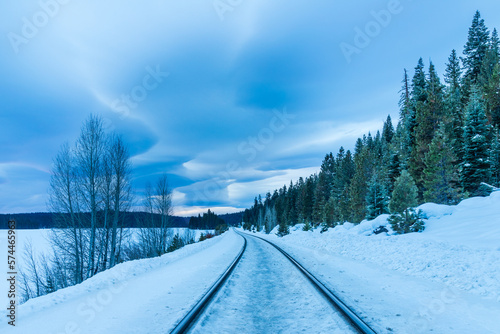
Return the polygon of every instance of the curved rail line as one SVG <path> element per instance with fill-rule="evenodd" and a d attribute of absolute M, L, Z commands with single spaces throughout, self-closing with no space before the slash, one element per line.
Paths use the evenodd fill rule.
<path fill-rule="evenodd" d="M 329 289 L 320 281 L 289 254 L 281 248 L 273 243 L 263 238 L 245 233 L 245 234 L 262 240 L 268 243 L 274 247 L 280 252 L 300 270 L 306 277 L 336 309 L 340 311 L 343 316 L 362 334 L 376 334 L 376 332 L 367 324 L 348 306 Z M 238 231 L 237 233 L 241 235 Z"/>
<path fill-rule="evenodd" d="M 281 248 L 273 243 L 263 238 L 246 233 L 236 232 L 244 238 L 244 244 L 240 252 L 230 265 L 220 277 L 191 310 L 179 323 L 171 332 L 171 334 L 177 334 L 186 333 L 191 328 L 208 305 L 212 300 L 215 295 L 221 288 L 238 263 L 246 249 L 247 241 L 245 236 L 254 237 L 262 240 L 268 243 L 274 247 L 286 257 L 311 283 L 326 299 L 329 303 L 333 305 L 346 319 L 356 330 L 363 334 L 376 334 L 376 332 L 367 324 L 349 307 L 320 281 L 297 261 L 290 255 Z"/>
<path fill-rule="evenodd" d="M 247 243 L 246 237 L 242 236 L 244 239 L 244 244 L 242 248 L 239 253 L 233 261 L 224 272 L 210 288 L 190 311 L 176 326 L 170 333 L 173 334 L 178 334 L 185 333 L 189 330 L 211 301 L 215 295 L 220 289 L 223 285 L 234 269 L 241 258 L 246 249 Z"/>

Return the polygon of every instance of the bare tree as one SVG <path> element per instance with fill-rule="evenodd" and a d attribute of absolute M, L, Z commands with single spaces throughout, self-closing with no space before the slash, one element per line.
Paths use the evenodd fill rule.
<path fill-rule="evenodd" d="M 54 213 L 55 222 L 58 229 L 52 231 L 52 243 L 58 250 L 72 256 L 71 261 L 74 265 L 72 272 L 74 285 L 82 282 L 84 278 L 84 256 L 83 252 L 85 239 L 82 229 L 82 215 L 80 211 L 80 193 L 78 190 L 78 181 L 74 158 L 68 144 L 64 143 L 54 161 L 50 183 L 48 207 L 50 211 Z"/>
<path fill-rule="evenodd" d="M 63 287 L 76 284 L 102 270 L 115 265 L 120 259 L 121 244 L 127 236 L 123 229 L 123 215 L 130 207 L 132 201 L 130 156 L 122 138 L 116 135 L 108 135 L 104 130 L 103 122 L 100 117 L 92 115 L 83 124 L 80 135 L 73 149 L 66 143 L 62 146 L 53 163 L 49 192 L 48 206 L 53 215 L 57 228 L 51 230 L 50 239 L 52 247 L 52 254 L 35 259 L 31 250 L 28 250 L 28 265 L 22 278 L 27 284 L 23 291 L 26 297 L 49 293 Z M 168 216 L 161 220 L 165 226 L 168 221 L 169 208 L 157 209 L 161 203 L 156 201 L 157 195 L 151 195 L 151 212 L 163 212 Z M 161 240 L 161 234 L 157 233 L 157 241 Z"/>
<path fill-rule="evenodd" d="M 112 159 L 110 147 L 111 145 L 111 139 L 108 138 L 106 145 L 107 149 L 102 162 L 102 184 L 101 182 L 102 189 L 103 211 L 103 226 L 104 232 L 102 236 L 104 240 L 101 240 L 98 258 L 102 264 L 101 266 L 103 270 L 107 268 L 110 231 L 110 222 L 109 222 L 112 209 L 113 187 L 113 178 L 114 180 L 113 172 Z"/>
<path fill-rule="evenodd" d="M 169 227 L 170 219 L 172 212 L 171 191 L 168 182 L 167 174 L 163 174 L 158 180 L 154 191 L 150 183 L 146 184 L 145 193 L 144 204 L 146 215 L 141 223 L 140 236 L 141 247 L 147 257 L 158 256 L 166 253 L 170 239 L 172 235 L 172 231 Z"/>
<path fill-rule="evenodd" d="M 102 118 L 91 114 L 82 127 L 80 136 L 77 141 L 76 146 L 76 157 L 78 168 L 80 175 L 79 179 L 84 201 L 85 199 L 86 208 L 90 214 L 90 239 L 88 261 L 88 278 L 96 273 L 95 262 L 96 237 L 97 225 L 97 219 L 100 191 L 102 179 L 102 162 L 105 150 L 105 135 Z"/>
<path fill-rule="evenodd" d="M 119 247 L 117 245 L 117 231 L 121 213 L 129 209 L 131 200 L 131 190 L 130 186 L 131 170 L 131 166 L 129 160 L 129 154 L 126 146 L 121 137 L 115 135 L 112 140 L 109 156 L 111 160 L 111 163 L 114 180 L 112 192 L 113 194 L 113 202 L 114 206 L 113 211 L 113 220 L 111 234 L 111 246 L 110 265 L 111 267 L 116 264 Z M 121 243 L 121 236 L 120 238 L 120 245 Z"/>
<path fill-rule="evenodd" d="M 169 223 L 170 217 L 172 213 L 172 194 L 168 184 L 168 179 L 166 174 L 163 174 L 157 182 L 156 188 L 155 201 L 156 210 L 159 215 L 160 223 L 160 228 L 161 236 L 159 248 L 160 248 L 162 254 L 166 252 L 168 246 L 167 242 L 167 238 L 169 235 Z"/>
<path fill-rule="evenodd" d="M 141 228 L 140 231 L 140 242 L 142 251 L 145 257 L 151 257 L 157 255 L 156 247 L 155 246 L 157 243 L 157 227 L 155 223 L 155 218 L 154 197 L 152 188 L 151 183 L 147 182 L 145 187 L 145 191 L 144 198 L 143 202 L 146 215 L 145 215 L 140 223 Z"/>

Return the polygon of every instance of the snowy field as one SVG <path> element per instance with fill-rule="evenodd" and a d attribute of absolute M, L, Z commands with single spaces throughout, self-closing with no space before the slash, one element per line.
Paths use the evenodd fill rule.
<path fill-rule="evenodd" d="M 0 310 L 0 333 L 125 333 L 167 333 L 187 312 L 204 292 L 237 255 L 243 243 L 241 238 L 234 233 L 227 233 L 222 236 L 186 246 L 176 251 L 156 258 L 132 261 L 120 264 L 110 270 L 100 273 L 78 285 L 57 291 L 48 295 L 32 299 L 18 307 L 17 322 L 15 329 L 6 324 L 5 310 Z"/>
<path fill-rule="evenodd" d="M 51 251 L 51 245 L 50 241 L 51 229 L 38 229 L 28 230 L 20 229 L 16 231 L 16 265 L 18 269 L 24 267 L 25 257 L 24 253 L 27 245 L 31 244 L 35 256 L 39 258 L 42 254 L 50 255 Z M 0 305 L 7 305 L 8 301 L 7 294 L 8 288 L 6 280 L 3 277 L 7 271 L 7 230 L 0 230 L 0 245 L 2 245 L 0 252 L 0 259 L 3 260 L 0 266 L 2 273 L 2 278 L 0 281 Z M 213 233 L 213 230 L 190 230 L 186 228 L 172 228 L 172 234 L 179 234 L 181 237 L 189 233 L 197 241 L 202 233 L 206 234 L 208 232 Z M 128 229 L 124 229 L 124 244 L 138 240 L 139 229 L 135 228 L 130 228 Z M 20 291 L 18 286 L 16 291 Z"/>

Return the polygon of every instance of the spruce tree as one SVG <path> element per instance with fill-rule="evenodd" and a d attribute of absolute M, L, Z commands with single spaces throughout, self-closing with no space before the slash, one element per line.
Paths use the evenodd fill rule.
<path fill-rule="evenodd" d="M 489 150 L 488 143 L 488 126 L 484 107 L 479 88 L 474 87 L 472 93 L 470 101 L 467 106 L 467 110 L 463 135 L 464 146 L 463 151 L 464 154 L 461 169 L 461 178 L 463 189 L 473 196 L 479 195 L 478 190 L 481 182 L 486 182 L 489 168 L 488 154 Z"/>
<path fill-rule="evenodd" d="M 456 53 L 456 49 L 453 49 L 450 56 L 449 56 L 445 71 L 445 76 L 444 74 L 445 81 L 451 89 L 453 91 L 460 88 L 461 78 L 462 73 L 461 72 L 460 61 Z"/>
<path fill-rule="evenodd" d="M 420 212 L 416 213 L 413 208 L 417 203 L 418 190 L 413 179 L 407 170 L 403 170 L 395 183 L 390 202 L 389 203 L 389 208 L 392 214 L 389 219 L 390 222 L 394 231 L 401 233 L 418 232 L 424 230 L 424 225 L 420 218 Z"/>
<path fill-rule="evenodd" d="M 424 91 L 420 93 L 425 100 L 416 102 L 416 120 L 417 124 L 415 128 L 415 148 L 413 149 L 409 166 L 411 173 L 415 180 L 419 189 L 421 197 L 423 194 L 423 175 L 425 154 L 428 152 L 429 146 L 439 125 L 443 121 L 444 105 L 444 97 L 443 88 L 432 61 L 429 67 L 429 72 L 428 77 L 425 81 Z"/>
<path fill-rule="evenodd" d="M 313 213 L 314 225 L 320 224 L 322 222 L 323 214 L 323 209 L 325 205 L 329 198 L 330 190 L 330 185 L 326 173 L 320 171 L 314 194 L 314 206 Z"/>
<path fill-rule="evenodd" d="M 400 176 L 396 180 L 390 202 L 389 207 L 391 213 L 403 213 L 407 209 L 411 207 L 415 207 L 418 202 L 417 200 L 418 190 L 412 177 L 407 170 L 403 170 Z"/>
<path fill-rule="evenodd" d="M 424 64 L 422 58 L 419 58 L 411 84 L 411 118 L 406 122 L 412 122 L 405 124 L 408 132 L 409 140 L 406 144 L 410 147 L 410 153 L 409 157 L 414 160 L 409 163 L 414 166 L 417 164 L 415 160 L 418 154 L 415 150 L 417 145 L 417 141 L 416 137 L 417 129 L 416 129 L 419 125 L 419 118 L 422 119 L 424 105 L 427 99 L 427 94 L 426 87 L 427 83 L 426 76 L 424 69 Z"/>
<path fill-rule="evenodd" d="M 365 218 L 366 214 L 366 207 L 365 203 L 366 193 L 366 178 L 363 174 L 362 169 L 356 169 L 356 171 L 350 186 L 349 191 L 349 198 L 351 215 L 351 219 L 353 223 L 359 223 Z"/>
<path fill-rule="evenodd" d="M 500 77 L 499 72 L 500 68 L 499 59 L 500 58 L 499 51 L 499 40 L 497 30 L 495 29 L 492 34 L 492 35 L 485 58 L 482 64 L 481 72 L 478 80 L 479 86 L 482 90 L 483 96 L 485 102 L 486 116 L 493 125 L 499 125 L 500 101 Z"/>
<path fill-rule="evenodd" d="M 454 49 L 448 60 L 444 79 L 448 86 L 446 87 L 445 94 L 445 114 L 444 118 L 445 122 L 445 130 L 453 148 L 457 159 L 461 159 L 463 146 L 462 137 L 464 117 L 463 104 L 462 106 L 461 84 L 461 70 L 459 60 Z"/>
<path fill-rule="evenodd" d="M 321 232 L 327 231 L 329 227 L 333 227 L 337 221 L 338 215 L 337 203 L 334 197 L 330 197 L 323 209 L 323 217 L 321 226 L 322 226 Z"/>
<path fill-rule="evenodd" d="M 307 221 L 312 222 L 312 211 L 314 203 L 314 198 L 315 180 L 314 176 L 311 176 L 307 178 L 306 179 L 303 191 L 302 191 L 301 195 L 303 199 L 303 207 L 302 214 L 303 218 Z"/>
<path fill-rule="evenodd" d="M 494 187 L 500 188 L 500 131 L 498 127 L 497 127 L 494 132 L 493 138 L 489 155 L 490 165 L 490 182 Z"/>
<path fill-rule="evenodd" d="M 399 103 L 400 111 L 400 119 L 396 131 L 398 138 L 399 147 L 402 159 L 406 164 L 409 159 L 413 144 L 413 130 L 415 126 L 415 112 L 413 107 L 412 109 L 411 92 L 411 88 L 407 71 L 405 68 L 404 72 L 404 76 L 400 93 L 401 94 Z"/>
<path fill-rule="evenodd" d="M 493 73 L 494 68 L 499 62 L 499 41 L 498 34 L 496 29 L 494 29 L 490 40 L 488 46 L 485 57 L 482 63 L 481 69 L 478 80 L 478 84 L 482 87 L 488 86 L 491 77 Z"/>
<path fill-rule="evenodd" d="M 392 123 L 392 119 L 391 119 L 390 115 L 388 115 L 386 121 L 384 122 L 382 134 L 383 141 L 388 144 L 390 144 L 394 135 L 394 127 Z"/>
<path fill-rule="evenodd" d="M 389 180 L 388 187 L 389 193 L 392 193 L 394 186 L 394 184 L 396 180 L 400 175 L 402 168 L 398 153 L 393 153 L 390 160 L 388 168 L 388 182 Z"/>
<path fill-rule="evenodd" d="M 180 234 L 175 234 L 170 244 L 167 249 L 167 252 L 172 252 L 183 247 L 184 245 L 182 240 L 179 235 Z"/>
<path fill-rule="evenodd" d="M 457 187 L 459 182 L 456 166 L 456 159 L 452 148 L 443 127 L 441 127 L 436 134 L 429 147 L 429 150 L 425 157 L 424 182 L 424 201 L 428 202 L 432 202 L 440 204 L 456 204 L 459 200 L 459 191 Z"/>
<path fill-rule="evenodd" d="M 488 118 L 493 126 L 500 126 L 500 64 L 498 63 L 493 67 L 491 75 L 488 80 L 487 84 L 483 87 L 484 95 L 486 106 L 486 113 Z"/>
<path fill-rule="evenodd" d="M 417 102 L 424 102 L 427 100 L 426 83 L 426 75 L 424 70 L 424 66 L 423 59 L 419 58 L 417 65 L 415 68 L 415 73 L 412 79 L 411 88 L 411 103 L 413 108 L 416 108 Z"/>
<path fill-rule="evenodd" d="M 367 194 L 366 199 L 367 212 L 366 219 L 372 220 L 382 214 L 388 213 L 388 198 L 387 191 L 383 183 L 380 179 L 378 173 L 374 173 L 368 185 L 368 190 Z"/>
<path fill-rule="evenodd" d="M 354 159 L 355 167 L 355 172 L 349 187 L 350 202 L 352 222 L 357 223 L 361 222 L 366 216 L 366 203 L 367 185 L 373 173 L 373 171 L 376 165 L 373 155 L 374 146 L 374 142 L 370 134 L 364 141 L 367 143 L 362 145 L 359 152 L 357 147 Z"/>
<path fill-rule="evenodd" d="M 282 237 L 290 233 L 289 231 L 289 227 L 286 221 L 282 220 L 279 225 L 278 232 L 276 234 L 280 237 Z"/>
<path fill-rule="evenodd" d="M 303 212 L 304 208 L 304 198 L 305 190 L 304 192 L 305 184 L 304 180 L 301 176 L 298 181 L 296 186 L 297 190 L 295 206 L 297 212 L 299 223 L 304 223 L 304 216 Z"/>
<path fill-rule="evenodd" d="M 471 85 L 477 84 L 478 78 L 480 74 L 483 62 L 487 54 L 489 43 L 489 33 L 484 21 L 481 17 L 480 12 L 476 10 L 471 27 L 469 28 L 468 39 L 464 47 L 463 53 L 465 57 L 462 60 L 464 67 L 466 71 L 465 76 L 468 81 Z"/>

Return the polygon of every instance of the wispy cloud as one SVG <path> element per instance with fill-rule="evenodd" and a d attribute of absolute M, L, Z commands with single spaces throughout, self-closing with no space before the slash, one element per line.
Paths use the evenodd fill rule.
<path fill-rule="evenodd" d="M 173 2 L 71 1 L 58 9 L 16 53 L 7 37 L 9 33 L 23 34 L 24 25 L 42 9 L 39 0 L 9 2 L 0 14 L 0 34 L 4 36 L 0 58 L 2 105 L 0 116 L 0 188 L 0 212 L 42 211 L 45 207 L 52 158 L 64 141 L 73 142 L 78 135 L 82 121 L 91 113 L 102 114 L 109 128 L 123 134 L 130 147 L 134 169 L 134 186 L 140 196 L 146 182 L 153 182 L 159 174 L 167 171 L 180 213 L 211 207 L 233 210 L 251 205 L 254 196 L 288 183 L 317 169 L 325 153 L 338 150 L 340 145 L 351 149 L 357 136 L 380 128 L 387 114 L 398 117 L 397 97 L 403 68 L 413 69 L 418 57 L 431 57 L 441 72 L 450 50 L 461 46 L 473 13 L 479 7 L 488 26 L 500 28 L 499 3 L 485 0 L 450 6 L 450 2 L 404 2 L 405 10 L 398 14 L 356 59 L 347 64 L 339 45 L 342 41 L 352 41 L 354 26 L 362 27 L 374 17 L 369 14 L 388 5 L 386 0 L 351 2 L 327 1 L 244 1 L 224 14 L 223 21 L 211 1 L 194 0 Z M 283 130 L 273 131 L 271 123 L 276 111 L 285 109 L 295 117 Z M 161 82 L 146 79 L 157 68 L 166 73 Z M 251 140 L 260 137 L 256 147 Z M 448 14 L 442 17 L 444 7 Z"/>

